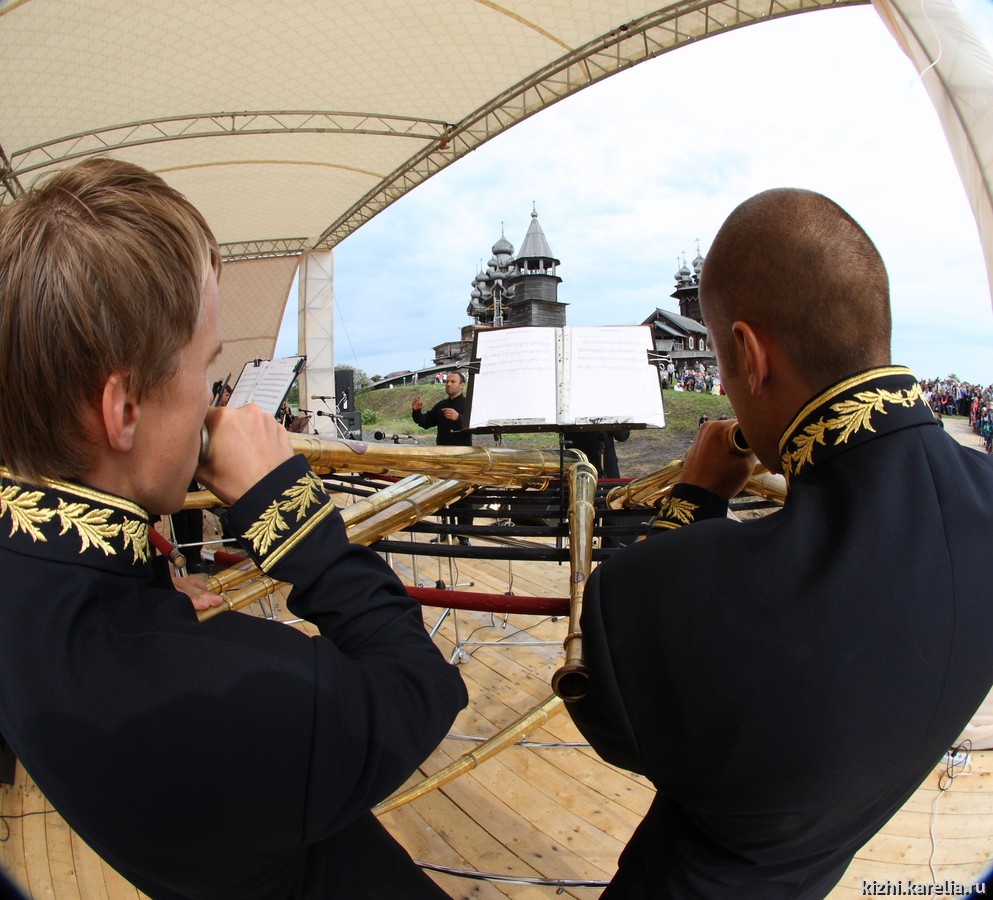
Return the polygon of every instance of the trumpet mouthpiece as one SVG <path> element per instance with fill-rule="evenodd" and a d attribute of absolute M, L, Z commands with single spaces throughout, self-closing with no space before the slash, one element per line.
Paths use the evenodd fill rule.
<path fill-rule="evenodd" d="M 746 456 L 750 455 L 752 451 L 744 437 L 739 426 L 736 422 L 727 434 L 728 444 L 731 451 L 734 455 Z"/>

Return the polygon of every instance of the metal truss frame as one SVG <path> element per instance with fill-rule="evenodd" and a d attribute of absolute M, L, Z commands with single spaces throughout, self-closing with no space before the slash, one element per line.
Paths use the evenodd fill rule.
<path fill-rule="evenodd" d="M 72 160 L 142 145 L 202 138 L 284 133 L 363 134 L 394 137 L 416 142 L 419 149 L 341 214 L 313 241 L 304 237 L 261 239 L 225 244 L 221 249 L 227 259 L 297 255 L 312 249 L 332 249 L 348 235 L 419 184 L 506 129 L 571 94 L 634 65 L 693 42 L 742 27 L 798 13 L 865 4 L 871 0 L 681 0 L 621 26 L 568 53 L 509 88 L 456 123 L 364 112 L 305 110 L 222 112 L 136 121 L 74 134 L 12 152 L 8 158 L 0 146 L 0 206 L 22 193 L 21 176 Z"/>
<path fill-rule="evenodd" d="M 573 93 L 632 66 L 689 43 L 746 26 L 804 12 L 868 4 L 872 0 L 682 0 L 626 24 L 574 50 L 511 87 L 448 129 L 444 135 L 406 162 L 355 203 L 321 234 L 315 245 L 330 248 L 417 185 L 508 128 Z"/>

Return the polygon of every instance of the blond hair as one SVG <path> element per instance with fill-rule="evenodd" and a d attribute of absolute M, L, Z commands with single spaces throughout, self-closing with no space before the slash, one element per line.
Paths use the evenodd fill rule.
<path fill-rule="evenodd" d="M 107 376 L 121 372 L 137 399 L 176 373 L 180 350 L 191 340 L 201 317 L 203 293 L 211 271 L 220 274 L 220 248 L 200 212 L 159 177 L 130 163 L 94 158 L 57 173 L 31 189 L 0 213 L 0 461 L 24 480 L 76 478 L 92 464 L 95 446 L 86 433 L 87 409 L 99 405 Z"/>

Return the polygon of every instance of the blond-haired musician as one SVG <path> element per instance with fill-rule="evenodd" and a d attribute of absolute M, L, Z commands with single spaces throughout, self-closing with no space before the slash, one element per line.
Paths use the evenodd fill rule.
<path fill-rule="evenodd" d="M 323 486 L 300 457 L 292 456 L 285 430 L 257 408 L 208 410 L 207 369 L 218 352 L 219 249 L 200 213 L 158 177 L 126 163 L 93 159 L 58 174 L 0 212 L 0 547 L 3 627 L 0 631 L 0 731 L 55 807 L 96 851 L 153 898 L 301 897 L 380 898 L 444 896 L 367 811 L 402 782 L 438 742 L 467 698 L 460 677 L 435 649 L 401 583 L 373 552 L 346 542 L 343 525 Z M 200 624 L 187 597 L 172 589 L 163 560 L 153 558 L 148 539 L 149 518 L 179 509 L 193 474 L 231 506 L 227 524 L 265 571 L 294 585 L 289 608 L 321 629 L 316 639 L 274 622 L 229 613 Z M 210 462 L 198 465 L 199 435 L 206 415 L 212 436 Z"/>
<path fill-rule="evenodd" d="M 651 537 L 616 554 L 593 573 L 584 597 L 582 628 L 590 673 L 588 698 L 572 707 L 573 717 L 604 758 L 650 776 L 658 795 L 621 857 L 618 870 L 603 898 L 696 898 L 746 900 L 824 897 L 841 876 L 853 855 L 898 809 L 950 747 L 993 683 L 993 605 L 989 601 L 993 572 L 993 466 L 986 455 L 959 446 L 937 425 L 911 371 L 890 364 L 890 312 L 886 270 L 865 231 L 836 204 L 815 192 L 781 189 L 762 193 L 739 206 L 720 229 L 703 267 L 700 300 L 722 379 L 746 439 L 763 465 L 788 477 L 789 493 L 783 510 L 742 524 L 726 519 L 727 503 L 742 487 L 756 459 L 733 454 L 727 439 L 732 422 L 704 422 L 685 460 L 681 481 L 664 502 Z"/>

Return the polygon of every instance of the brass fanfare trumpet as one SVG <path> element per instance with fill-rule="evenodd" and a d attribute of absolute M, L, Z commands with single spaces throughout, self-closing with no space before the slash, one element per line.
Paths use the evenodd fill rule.
<path fill-rule="evenodd" d="M 556 695 L 567 702 L 575 702 L 585 698 L 589 674 L 584 660 L 580 624 L 584 592 L 592 564 L 592 539 L 595 514 L 594 501 L 597 482 L 597 471 L 589 462 L 580 462 L 572 466 L 569 473 L 570 507 L 569 512 L 570 608 L 568 632 L 564 642 L 566 656 L 564 665 L 553 674 L 551 685 Z"/>
<path fill-rule="evenodd" d="M 544 488 L 565 469 L 586 458 L 582 453 L 573 449 L 552 452 L 535 449 L 488 448 L 475 446 L 385 446 L 345 440 L 328 440 L 319 436 L 290 433 L 288 437 L 294 453 L 304 456 L 313 466 L 336 472 L 375 474 L 403 474 L 418 473 L 441 479 L 453 479 L 479 485 Z M 201 428 L 200 460 L 205 461 L 210 451 L 210 433 L 205 423 Z"/>
<path fill-rule="evenodd" d="M 608 509 L 627 509 L 639 506 L 654 506 L 670 490 L 672 485 L 679 480 L 683 464 L 682 460 L 674 460 L 655 472 L 614 488 L 607 493 L 605 500 Z M 785 497 L 785 489 L 767 481 L 758 482 L 759 471 L 766 471 L 762 469 L 757 471 L 745 486 L 746 491 L 759 494 L 780 501 Z M 735 456 L 748 456 L 753 452 L 745 439 L 737 422 L 725 433 L 729 451 Z"/>
<path fill-rule="evenodd" d="M 739 424 L 736 421 L 727 432 L 727 440 L 730 451 L 733 455 L 744 456 L 750 455 L 752 451 L 740 428 Z"/>

